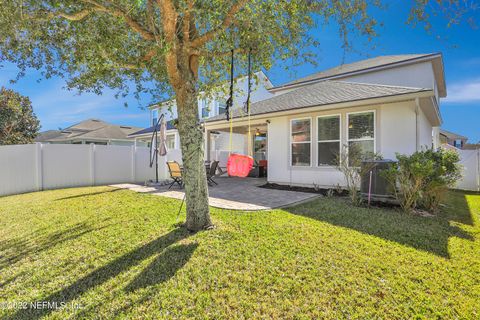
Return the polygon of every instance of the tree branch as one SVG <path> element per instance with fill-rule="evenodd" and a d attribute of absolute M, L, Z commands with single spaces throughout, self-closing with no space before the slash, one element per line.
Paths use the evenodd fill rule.
<path fill-rule="evenodd" d="M 248 0 L 240 0 L 231 7 L 229 11 L 220 25 L 208 31 L 191 42 L 192 47 L 200 47 L 215 37 L 219 33 L 223 31 L 229 27 L 232 23 L 235 15 L 237 13 L 244 7 Z"/>
<path fill-rule="evenodd" d="M 146 29 L 139 23 L 129 15 L 120 8 L 112 3 L 108 7 L 101 4 L 94 0 L 82 0 L 83 2 L 88 3 L 102 10 L 96 10 L 101 11 L 109 13 L 113 16 L 117 17 L 121 17 L 125 19 L 125 21 L 130 28 L 141 35 L 145 40 L 155 40 L 155 37 L 153 33 Z"/>
<path fill-rule="evenodd" d="M 193 9 L 193 0 L 188 0 L 187 3 L 187 8 L 184 15 L 182 23 L 183 31 L 183 42 L 187 44 L 190 40 L 190 29 L 191 31 L 190 25 L 192 18 L 191 14 Z"/>
<path fill-rule="evenodd" d="M 177 49 L 176 27 L 177 25 L 178 14 L 171 0 L 157 0 L 157 3 L 160 9 L 162 25 L 166 43 L 168 49 L 165 55 L 165 59 L 167 71 L 169 78 L 171 83 L 174 88 L 180 86 L 182 82 L 180 73 L 178 68 Z"/>
<path fill-rule="evenodd" d="M 99 8 L 87 8 L 75 13 L 70 14 L 62 12 L 55 12 L 50 15 L 53 16 L 57 16 L 61 17 L 70 21 L 78 21 L 82 20 L 92 13 L 96 11 L 100 11 Z"/>

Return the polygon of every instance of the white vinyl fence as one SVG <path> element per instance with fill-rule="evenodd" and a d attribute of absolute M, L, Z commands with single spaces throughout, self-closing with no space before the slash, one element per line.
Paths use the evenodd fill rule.
<path fill-rule="evenodd" d="M 26 145 L 0 146 L 0 196 L 41 190 L 73 187 L 103 185 L 118 183 L 142 183 L 155 178 L 155 168 L 150 168 L 149 164 L 150 160 L 149 148 L 130 146 L 118 146 L 58 144 L 42 144 L 41 143 Z M 159 157 L 159 179 L 164 179 L 168 177 L 168 173 L 166 165 L 166 160 L 175 160 L 181 162 L 181 154 L 179 150 L 171 150 L 166 157 Z"/>
<path fill-rule="evenodd" d="M 457 183 L 457 189 L 476 191 L 480 191 L 480 149 L 476 150 L 456 150 L 459 154 L 461 159 L 460 163 L 463 168 L 462 176 L 464 177 Z"/>

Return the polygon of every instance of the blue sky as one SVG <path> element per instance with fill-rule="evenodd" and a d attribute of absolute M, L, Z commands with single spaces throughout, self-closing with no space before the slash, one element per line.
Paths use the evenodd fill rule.
<path fill-rule="evenodd" d="M 388 10 L 374 13 L 378 20 L 385 24 L 379 31 L 379 36 L 370 43 L 363 38 L 354 39 L 354 51 L 344 53 L 336 26 L 332 24 L 311 31 L 320 42 L 320 48 L 314 50 L 318 55 L 318 66 L 306 65 L 294 68 L 287 72 L 283 69 L 289 62 L 280 62 L 267 73 L 274 84 L 278 85 L 293 79 L 341 64 L 380 55 L 412 53 L 422 53 L 443 52 L 444 58 L 448 97 L 441 102 L 441 110 L 444 121 L 443 128 L 468 136 L 471 142 L 480 141 L 480 30 L 465 24 L 446 27 L 446 20 L 439 18 L 433 20 L 434 34 L 427 34 L 420 25 L 415 28 L 405 24 L 408 14 L 407 1 L 391 1 Z M 115 99 L 113 91 L 107 91 L 101 96 L 90 94 L 78 95 L 74 92 L 63 89 L 64 79 L 54 78 L 37 82 L 40 74 L 34 70 L 28 71 L 27 76 L 12 86 L 7 81 L 15 76 L 16 70 L 14 66 L 7 64 L 0 71 L 0 84 L 13 89 L 31 98 L 34 110 L 41 122 L 42 130 L 63 128 L 87 118 L 98 118 L 114 123 L 144 127 L 149 125 L 149 112 L 140 108 L 149 104 L 149 99 L 138 102 L 132 97 L 124 99 Z M 480 25 L 480 11 L 477 10 L 475 19 Z M 124 107 L 125 100 L 129 103 L 129 108 Z"/>

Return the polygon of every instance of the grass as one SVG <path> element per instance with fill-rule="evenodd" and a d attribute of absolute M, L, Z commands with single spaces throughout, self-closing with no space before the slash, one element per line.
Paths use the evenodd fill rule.
<path fill-rule="evenodd" d="M 440 216 L 431 218 L 411 216 L 385 209 L 352 208 L 342 200 L 324 198 L 289 209 L 249 213 L 212 209 L 212 216 L 218 229 L 192 234 L 176 226 L 176 216 L 180 201 L 104 187 L 95 187 L 41 192 L 0 198 L 0 318 L 26 319 L 105 318 L 147 319 L 170 318 L 190 318 L 395 319 L 418 318 L 478 319 L 480 315 L 480 195 L 451 192 L 446 206 Z M 62 309 L 33 309 L 22 304 L 36 301 L 56 302 Z"/>

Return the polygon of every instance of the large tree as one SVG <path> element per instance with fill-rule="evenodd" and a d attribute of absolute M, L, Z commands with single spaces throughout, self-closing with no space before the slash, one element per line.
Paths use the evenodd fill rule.
<path fill-rule="evenodd" d="M 34 142 L 40 128 L 39 121 L 33 111 L 31 103 L 28 97 L 23 96 L 16 92 L 2 87 L 0 90 L 0 145 L 26 144 Z"/>
<path fill-rule="evenodd" d="M 224 79 L 228 68 L 230 50 L 235 49 L 240 53 L 253 48 L 255 69 L 262 66 L 268 69 L 275 61 L 290 59 L 299 63 L 313 60 L 311 48 L 319 43 L 308 31 L 318 24 L 336 21 L 347 46 L 349 45 L 347 34 L 354 32 L 370 37 L 375 35 L 376 21 L 369 16 L 369 8 L 382 4 L 380 0 L 138 0 L 0 0 L 0 60 L 12 61 L 20 67 L 20 77 L 29 68 L 41 69 L 45 77 L 56 75 L 65 76 L 69 87 L 101 93 L 104 87 L 117 88 L 126 93 L 134 81 L 136 93 L 146 91 L 175 97 L 178 109 L 178 125 L 182 148 L 187 209 L 186 227 L 191 230 L 198 230 L 212 226 L 209 211 L 204 165 L 203 134 L 197 112 L 197 93 Z M 412 13 L 422 21 L 425 6 L 438 1 L 416 0 L 418 11 Z M 239 56 L 237 70 L 245 70 L 245 56 Z M 446 1 L 454 4 L 458 1 Z"/>

